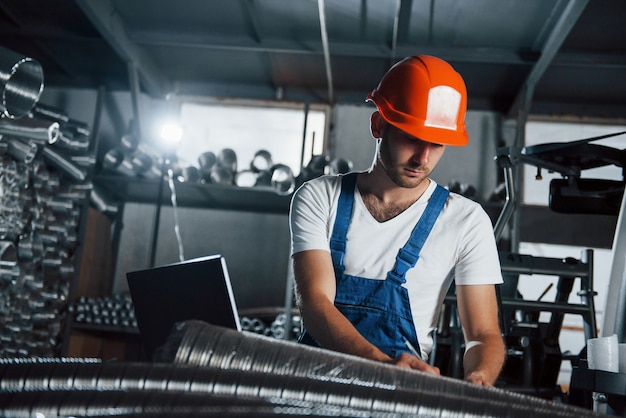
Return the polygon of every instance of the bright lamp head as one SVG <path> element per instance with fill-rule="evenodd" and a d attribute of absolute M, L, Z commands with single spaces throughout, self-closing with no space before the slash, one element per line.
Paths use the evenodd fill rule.
<path fill-rule="evenodd" d="M 159 134 L 161 142 L 164 148 L 170 151 L 174 150 L 180 142 L 183 134 L 183 130 L 181 126 L 175 123 L 167 122 L 161 126 Z"/>

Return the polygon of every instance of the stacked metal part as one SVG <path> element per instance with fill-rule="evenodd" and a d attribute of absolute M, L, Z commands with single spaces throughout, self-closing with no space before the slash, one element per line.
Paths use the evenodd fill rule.
<path fill-rule="evenodd" d="M 385 364 L 250 333 L 221 328 L 194 321 L 178 324 L 161 352 L 162 362 L 149 363 L 115 362 L 95 363 L 49 362 L 0 362 L 0 413 L 4 416 L 124 416 L 267 417 L 271 416 L 360 417 L 529 417 L 591 417 L 600 415 L 588 410 L 496 389 L 480 387 L 458 380 L 430 375 Z"/>
<path fill-rule="evenodd" d="M 55 355 L 58 351 L 63 319 L 71 283 L 74 277 L 75 251 L 77 247 L 81 210 L 88 199 L 92 186 L 87 179 L 87 173 L 94 161 L 88 157 L 89 132 L 85 124 L 73 121 L 62 113 L 37 104 L 43 85 L 43 76 L 38 65 L 31 59 L 22 57 L 0 48 L 0 95 L 2 99 L 0 125 L 0 357 Z"/>
<path fill-rule="evenodd" d="M 103 168 L 119 173 L 127 177 L 138 178 L 162 178 L 161 167 L 163 162 L 162 158 L 157 151 L 146 145 L 144 142 L 140 141 L 138 135 L 133 132 L 132 127 L 128 133 L 121 137 L 119 146 L 110 149 L 105 155 L 103 161 Z"/>
<path fill-rule="evenodd" d="M 287 194 L 292 193 L 295 187 L 295 179 L 291 168 L 284 164 L 273 163 L 271 155 L 267 150 L 260 150 L 256 152 L 248 168 L 242 168 L 235 151 L 230 148 L 223 148 L 217 153 L 207 151 L 198 156 L 198 166 L 179 163 L 174 157 L 169 159 L 167 168 L 172 170 L 177 181 L 182 183 L 213 184 L 231 186 L 264 188 L 274 191 L 279 194 Z M 108 170 L 132 178 L 161 178 L 163 159 L 156 151 L 137 139 L 136 135 L 130 133 L 122 136 L 119 146 L 111 149 L 104 156 L 103 167 Z"/>
<path fill-rule="evenodd" d="M 243 332 L 244 331 L 252 332 L 274 338 L 292 340 L 297 340 L 298 337 L 301 331 L 301 317 L 298 315 L 292 315 L 289 322 L 286 314 L 283 313 L 278 314 L 270 320 L 266 317 L 252 316 L 241 316 L 240 321 Z"/>
<path fill-rule="evenodd" d="M 114 329 L 137 332 L 137 322 L 133 305 L 132 300 L 128 294 L 117 293 L 109 297 L 81 297 L 69 307 L 69 311 L 73 314 L 74 323 L 80 324 L 109 326 Z"/>
<path fill-rule="evenodd" d="M 69 305 L 68 310 L 73 316 L 73 324 L 83 324 L 88 327 L 93 326 L 101 326 L 123 332 L 139 332 L 133 304 L 130 295 L 126 293 L 116 293 L 110 296 L 98 297 L 80 297 L 73 303 Z M 297 340 L 301 327 L 301 319 L 299 315 L 291 315 L 289 324 L 285 313 L 271 314 L 253 313 L 248 315 L 240 315 L 240 321 L 242 330 L 280 339 Z"/>
<path fill-rule="evenodd" d="M 271 153 L 264 149 L 257 150 L 247 166 L 239 164 L 236 152 L 229 148 L 224 148 L 216 154 L 211 151 L 205 152 L 199 156 L 198 161 L 200 169 L 200 180 L 209 183 L 228 185 L 235 185 L 239 187 L 249 187 L 264 188 L 282 195 L 293 193 L 295 186 L 295 179 L 292 169 L 284 164 L 274 162 Z"/>

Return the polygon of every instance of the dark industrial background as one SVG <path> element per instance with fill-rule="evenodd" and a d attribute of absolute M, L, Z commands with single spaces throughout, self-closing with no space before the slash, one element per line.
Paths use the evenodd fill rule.
<path fill-rule="evenodd" d="M 464 76 L 468 91 L 468 129 L 472 140 L 466 149 L 449 149 L 434 176 L 439 183 L 452 186 L 460 180 L 475 187 L 474 198 L 483 204 L 495 223 L 504 203 L 502 170 L 493 160 L 501 146 L 524 147 L 526 122 L 537 121 L 621 126 L 626 124 L 626 2 L 612 0 L 175 0 L 0 0 L 0 48 L 37 60 L 44 72 L 44 85 L 39 110 L 53 109 L 86 127 L 85 141 L 80 149 L 47 147 L 62 154 L 39 154 L 61 172 L 60 183 L 71 184 L 60 191 L 46 183 L 49 173 L 35 174 L 35 192 L 46 195 L 47 210 L 55 214 L 42 229 L 47 256 L 42 257 L 43 270 L 54 271 L 54 280 L 44 279 L 18 259 L 22 278 L 4 281 L 30 288 L 31 299 L 61 309 L 60 317 L 44 310 L 37 318 L 60 337 L 41 342 L 39 334 L 16 319 L 22 311 L 9 303 L 0 304 L 5 326 L 3 357 L 39 353 L 136 359 L 135 336 L 125 326 L 120 329 L 76 320 L 90 304 L 127 302 L 109 298 L 127 293 L 125 272 L 178 261 L 179 245 L 173 231 L 180 226 L 187 259 L 220 252 L 229 263 L 235 295 L 243 313 L 270 316 L 282 313 L 292 304 L 287 215 L 290 195 L 177 183 L 178 209 L 170 205 L 170 191 L 151 176 L 133 178 L 110 168 L 112 152 L 129 145 L 123 142 L 132 132 L 142 144 L 156 145 L 150 127 L 184 102 L 219 104 L 240 103 L 326 111 L 325 157 L 351 159 L 355 169 L 367 169 L 374 149 L 366 124 L 373 107 L 363 101 L 389 67 L 407 55 L 428 54 L 446 59 Z M 515 251 L 519 241 L 611 250 L 616 232 L 617 214 L 557 214 L 544 206 L 520 205 L 504 236 L 501 249 Z M 58 194 L 64 207 L 74 205 L 76 236 L 68 233 L 67 221 L 58 233 Z M 17 243 L 29 231 L 27 222 L 10 237 Z M 50 302 L 46 291 L 51 288 L 63 295 Z M 43 217 L 29 199 L 31 217 Z M 25 330 L 34 342 L 14 338 Z M 20 300 L 8 290 L 8 301 Z M 259 149 L 264 140 L 259 128 Z"/>

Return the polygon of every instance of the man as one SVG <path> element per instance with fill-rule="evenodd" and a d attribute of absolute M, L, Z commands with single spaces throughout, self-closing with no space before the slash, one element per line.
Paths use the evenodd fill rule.
<path fill-rule="evenodd" d="M 413 56 L 400 61 L 387 72 L 376 89 L 367 96 L 378 108 L 371 116 L 370 130 L 377 142 L 376 159 L 368 172 L 316 178 L 302 185 L 294 195 L 290 215 L 292 250 L 297 297 L 304 327 L 300 342 L 439 375 L 439 370 L 427 363 L 440 307 L 451 283 L 455 281 L 459 316 L 462 322 L 466 343 L 464 362 L 465 379 L 478 385 L 493 386 L 504 362 L 504 348 L 498 324 L 497 303 L 494 285 L 503 282 L 490 219 L 479 204 L 444 189 L 428 177 L 439 161 L 448 145 L 461 146 L 469 142 L 465 127 L 466 91 L 463 79 L 446 61 L 430 56 Z"/>

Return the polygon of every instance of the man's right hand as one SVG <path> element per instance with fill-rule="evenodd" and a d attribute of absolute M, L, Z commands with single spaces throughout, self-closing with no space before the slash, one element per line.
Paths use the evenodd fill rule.
<path fill-rule="evenodd" d="M 440 375 L 440 371 L 438 367 L 432 366 L 411 354 L 407 353 L 401 353 L 400 355 L 390 360 L 390 363 L 400 367 L 407 368 L 424 372 L 429 374 L 436 375 Z"/>

